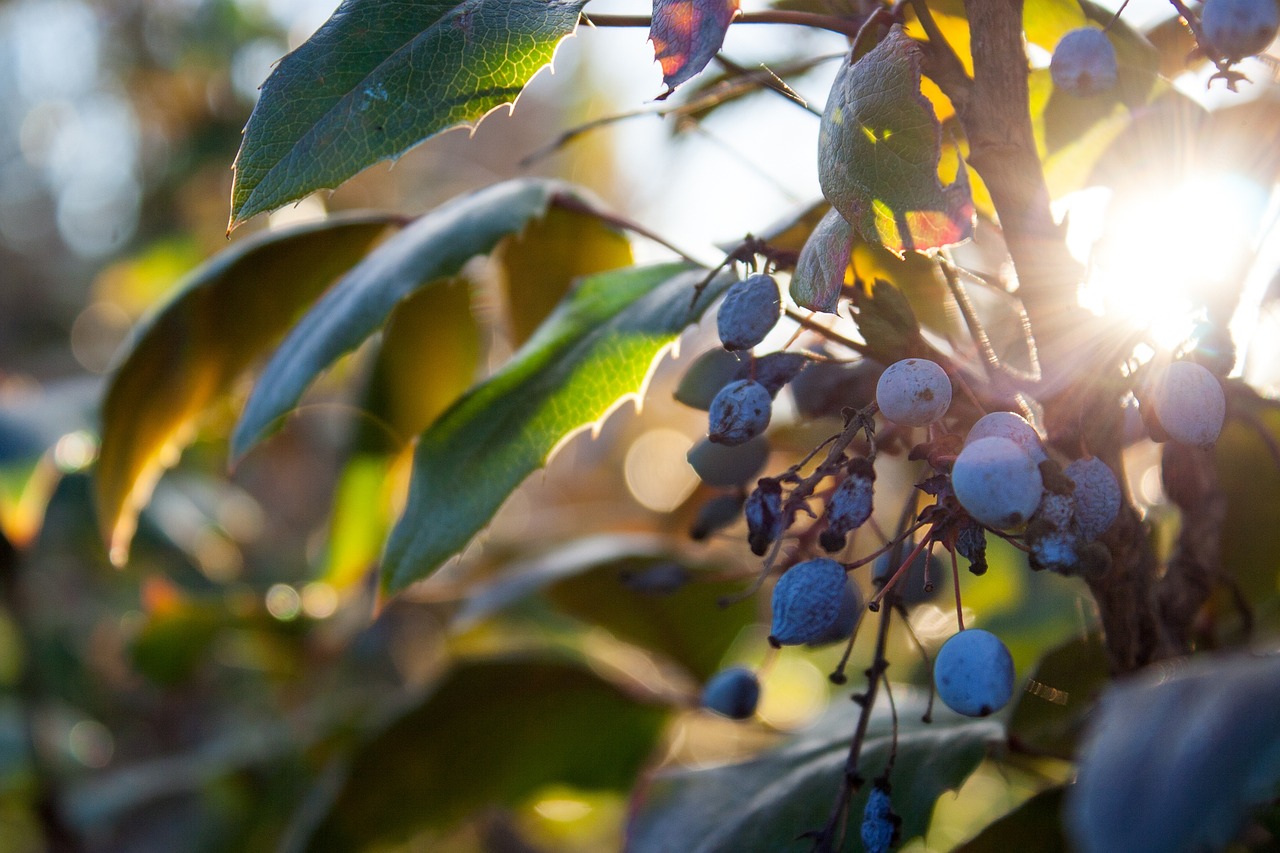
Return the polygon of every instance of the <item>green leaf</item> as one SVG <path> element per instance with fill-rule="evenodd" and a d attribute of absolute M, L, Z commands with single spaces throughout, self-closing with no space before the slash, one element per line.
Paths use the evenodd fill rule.
<path fill-rule="evenodd" d="M 739 0 L 654 0 L 651 27 L 649 37 L 654 46 L 655 56 L 662 68 L 667 91 L 659 99 L 666 97 L 678 86 L 700 72 L 720 50 L 729 26 L 739 7 Z"/>
<path fill-rule="evenodd" d="M 976 836 L 956 849 L 954 853 L 1007 853 L 1011 851 L 1035 851 L 1039 853 L 1068 853 L 1069 849 L 1061 827 L 1061 813 L 1064 796 L 1064 787 L 1056 786 L 1037 794 L 1012 811 L 990 824 Z"/>
<path fill-rule="evenodd" d="M 824 215 L 803 246 L 790 285 L 790 294 L 797 304 L 810 310 L 836 313 L 839 296 L 846 281 L 853 249 L 854 237 L 852 228 L 840 213 L 833 208 Z"/>
<path fill-rule="evenodd" d="M 109 381 L 102 411 L 102 439 L 95 479 L 100 526 L 114 563 L 125 561 L 140 507 L 145 504 L 163 470 L 173 464 L 192 436 L 199 416 L 270 345 L 280 337 L 302 308 L 363 255 L 393 220 L 389 215 L 334 217 L 324 222 L 261 234 L 234 245 L 194 271 L 177 287 L 174 297 L 135 332 L 125 357 Z"/>
<path fill-rule="evenodd" d="M 1055 649 L 1041 659 L 1031 677 L 1026 691 L 1019 695 L 1009 725 L 1010 736 L 1032 749 L 1064 758 L 1072 756 L 1087 713 L 1109 680 L 1106 653 L 1098 636 L 1092 635 L 1085 638 L 1075 638 Z"/>
<path fill-rule="evenodd" d="M 819 176 L 824 194 L 864 240 L 880 243 L 899 256 L 906 251 L 928 252 L 972 237 L 974 208 L 963 163 L 953 184 L 943 188 L 938 176 L 941 148 L 941 128 L 931 104 L 921 93 L 921 49 L 896 25 L 879 44 L 855 63 L 843 63 L 834 81 L 822 120 L 819 144 Z"/>
<path fill-rule="evenodd" d="M 665 717 L 665 709 L 639 704 L 580 665 L 554 660 L 532 658 L 467 663 L 451 671 L 426 697 L 359 748 L 328 812 L 307 834 L 309 851 L 348 851 L 369 849 L 374 843 L 401 841 L 418 830 L 449 827 L 481 807 L 498 804 L 513 806 L 547 784 L 558 783 L 586 790 L 627 791 L 651 751 Z"/>
<path fill-rule="evenodd" d="M 232 225 L 323 188 L 333 188 L 371 164 L 397 156 L 428 137 L 458 125 L 474 123 L 499 106 L 513 103 L 526 83 L 550 61 L 559 42 L 574 31 L 585 0 L 421 0 L 409 4 L 379 0 L 345 0 L 333 15 L 306 43 L 282 59 L 263 86 L 261 96 L 247 124 L 236 161 L 232 199 Z"/>
<path fill-rule="evenodd" d="M 636 793 L 637 812 L 629 829 L 628 853 L 759 851 L 804 853 L 812 843 L 799 835 L 823 827 L 839 787 L 859 709 L 851 703 L 840 703 L 813 727 L 800 733 L 781 746 L 745 762 L 703 770 L 692 769 L 663 772 Z M 900 727 L 894 769 L 891 775 L 893 809 L 902 817 L 902 842 L 925 833 L 937 798 L 946 790 L 957 788 L 982 761 L 989 743 L 1002 737 L 1001 725 L 991 720 L 978 721 L 936 713 L 934 724 L 920 723 L 924 702 L 918 697 L 905 702 L 899 698 Z M 869 780 L 885 770 L 894 738 L 889 713 L 876 710 L 861 752 L 860 775 Z M 869 783 L 852 799 L 850 827 L 843 850 L 861 850 L 857 829 L 870 787 Z"/>
<path fill-rule="evenodd" d="M 869 291 L 860 287 L 854 291 L 855 321 L 871 355 L 884 364 L 890 364 L 907 356 L 920 337 L 919 326 L 911 307 L 901 291 L 883 279 L 876 279 Z"/>
<path fill-rule="evenodd" d="M 554 448 L 575 431 L 597 422 L 624 398 L 641 394 L 655 359 L 726 287 L 730 277 L 722 276 L 691 306 L 690 296 L 702 273 L 674 263 L 604 273 L 582 280 L 514 358 L 495 375 L 469 392 L 421 436 L 415 455 L 408 504 L 389 541 L 382 568 L 383 588 L 393 593 L 426 576 L 461 549 L 485 525 L 513 489 L 547 460 Z"/>
<path fill-rule="evenodd" d="M 1280 788 L 1280 656 L 1238 653 L 1204 656 L 1184 666 L 1169 662 L 1107 691 L 1091 720 L 1089 738 L 1080 756 L 1078 781 L 1068 792 L 1066 823 L 1076 849 L 1084 853 L 1121 850 L 1176 851 L 1223 849 L 1240 831 L 1255 807 L 1271 802 Z"/>
<path fill-rule="evenodd" d="M 570 186 L 556 181 L 528 179 L 505 182 L 451 201 L 425 215 L 377 249 L 325 294 L 292 330 L 265 368 L 236 427 L 232 443 L 233 456 L 240 457 L 274 428 L 293 407 L 316 376 L 344 354 L 356 348 L 387 321 L 388 316 L 404 300 L 424 287 L 439 287 L 458 275 L 470 258 L 492 252 L 502 240 L 517 233 L 546 212 L 560 194 L 585 205 Z M 420 380 L 424 385 L 436 378 L 427 376 Z M 449 384 L 455 376 L 439 379 Z"/>

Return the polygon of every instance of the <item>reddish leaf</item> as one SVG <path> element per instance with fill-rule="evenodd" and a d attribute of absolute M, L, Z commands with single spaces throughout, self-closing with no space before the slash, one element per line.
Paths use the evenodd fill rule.
<path fill-rule="evenodd" d="M 650 38 L 654 46 L 656 58 L 661 65 L 667 90 L 659 99 L 665 98 L 679 85 L 699 73 L 721 48 L 726 32 L 739 7 L 739 0 L 654 0 Z"/>

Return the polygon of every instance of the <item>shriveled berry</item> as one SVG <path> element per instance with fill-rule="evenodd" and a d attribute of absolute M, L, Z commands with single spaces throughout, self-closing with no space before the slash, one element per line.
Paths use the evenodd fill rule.
<path fill-rule="evenodd" d="M 808 356 L 799 352 L 773 352 L 755 358 L 753 363 L 749 361 L 744 363 L 736 378 L 750 378 L 764 386 L 771 395 L 775 395 L 802 372 L 810 362 Z"/>
<path fill-rule="evenodd" d="M 1030 518 L 1039 504 L 1043 489 L 1043 480 L 1037 465 L 1025 451 L 1011 440 L 994 436 L 980 439 L 966 446 L 956 458 L 951 476 L 956 498 L 968 513 L 979 522 L 995 529 L 1008 529 L 1019 526 Z"/>
<path fill-rule="evenodd" d="M 860 528 L 870 517 L 873 507 L 875 472 L 873 465 L 865 459 L 857 458 L 850 465 L 849 473 L 831 495 L 826 508 L 827 529 L 819 536 L 822 547 L 829 552 L 837 551 L 844 547 L 848 533 Z"/>
<path fill-rule="evenodd" d="M 784 573 L 775 586 L 772 597 L 772 620 L 770 641 L 777 645 L 793 645 L 818 642 L 830 633 L 838 622 L 844 599 L 847 576 L 841 563 L 825 558 L 816 558 L 796 564 Z"/>
<path fill-rule="evenodd" d="M 781 299 L 776 280 L 768 274 L 755 274 L 730 286 L 718 313 L 718 333 L 726 350 L 744 350 L 753 348 L 763 340 L 776 324 L 781 314 Z"/>
<path fill-rule="evenodd" d="M 1059 494 L 1045 490 L 1040 505 L 1028 526 L 1027 541 L 1030 548 L 1030 563 L 1033 569 L 1047 569 L 1066 574 L 1072 572 L 1079 564 L 1078 545 L 1082 544 L 1074 520 L 1074 501 L 1071 495 Z"/>
<path fill-rule="evenodd" d="M 768 439 L 763 436 L 757 436 L 741 444 L 731 446 L 714 443 L 707 439 L 700 440 L 687 453 L 686 460 L 706 485 L 725 488 L 743 485 L 757 476 L 766 463 L 770 450 Z"/>
<path fill-rule="evenodd" d="M 742 667 L 730 667 L 718 672 L 709 679 L 703 690 L 701 701 L 703 707 L 720 715 L 737 720 L 748 719 L 754 715 L 759 702 L 761 687 L 757 676 L 752 670 Z"/>
<path fill-rule="evenodd" d="M 1201 15 L 1201 22 L 1204 32 L 1214 49 L 1230 60 L 1235 61 L 1261 52 L 1272 42 L 1280 28 L 1280 14 L 1274 0 L 1205 0 Z"/>
<path fill-rule="evenodd" d="M 732 524 L 742 515 L 744 500 L 739 493 L 713 496 L 701 506 L 690 528 L 690 538 L 700 541 Z"/>
<path fill-rule="evenodd" d="M 892 806 L 887 785 L 876 784 L 870 792 L 864 811 L 860 834 L 866 853 L 888 853 L 898 839 L 901 818 L 892 812 Z"/>
<path fill-rule="evenodd" d="M 771 544 L 781 536 L 784 528 L 781 494 L 781 487 L 777 480 L 766 478 L 760 480 L 757 486 L 747 498 L 744 508 L 744 512 L 748 527 L 748 543 L 753 553 L 763 557 Z"/>
<path fill-rule="evenodd" d="M 1024 449 L 1037 465 L 1048 458 L 1039 434 L 1029 422 L 1016 413 L 1005 411 L 996 411 L 983 416 L 971 428 L 965 439 L 965 445 L 970 444 L 979 439 L 993 436 L 1007 438 Z"/>
<path fill-rule="evenodd" d="M 1170 364 L 1157 375 L 1150 398 L 1160 425 L 1174 441 L 1207 449 L 1215 443 L 1221 431 L 1225 417 L 1225 396 L 1219 380 L 1203 366 L 1190 361 L 1178 361 Z"/>
<path fill-rule="evenodd" d="M 986 558 L 986 536 L 984 528 L 978 523 L 968 520 L 958 530 L 956 542 L 956 551 L 970 562 L 969 571 L 975 575 L 983 575 L 987 570 L 988 566 Z"/>
<path fill-rule="evenodd" d="M 1084 27 L 1072 30 L 1064 35 L 1055 47 L 1050 64 L 1050 76 L 1056 88 L 1076 96 L 1090 96 L 1111 90 L 1116 86 L 1118 78 L 1118 64 L 1114 47 L 1103 31 L 1092 27 Z"/>
<path fill-rule="evenodd" d="M 726 445 L 740 445 L 763 432 L 768 425 L 771 415 L 772 398 L 765 387 L 751 380 L 738 380 L 727 385 L 717 394 L 712 403 L 709 414 L 709 441 Z"/>
<path fill-rule="evenodd" d="M 865 603 L 860 589 L 852 579 L 846 576 L 839 612 L 827 630 L 820 635 L 808 641 L 806 645 L 815 646 L 847 641 L 859 623 L 865 610 Z"/>
<path fill-rule="evenodd" d="M 977 717 L 986 716 L 1004 707 L 1012 696 L 1014 680 L 1014 670 L 1012 658 L 1008 649 L 996 636 L 982 629 L 971 628 L 957 633 L 947 640 L 938 652 L 934 664 L 934 681 L 938 696 L 949 708 L 963 715 Z"/>
<path fill-rule="evenodd" d="M 1117 517 L 1122 501 L 1121 489 L 1116 477 L 1109 467 L 1096 457 L 1071 461 L 1062 472 L 1075 483 L 1073 494 L 1075 520 L 1081 536 L 1087 541 L 1096 539 L 1106 532 Z"/>
<path fill-rule="evenodd" d="M 879 378 L 876 391 L 876 399 L 881 411 L 888 420 L 907 426 L 925 426 L 938 420 L 947 412 L 952 398 L 952 389 L 950 381 L 942 367 L 927 359 L 912 358 L 899 361 L 888 367 Z"/>

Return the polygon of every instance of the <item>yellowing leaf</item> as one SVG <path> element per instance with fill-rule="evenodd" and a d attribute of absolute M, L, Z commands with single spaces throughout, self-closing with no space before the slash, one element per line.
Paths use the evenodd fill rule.
<path fill-rule="evenodd" d="M 656 58 L 661 65 L 668 90 L 664 97 L 682 83 L 699 73 L 720 50 L 728 28 L 739 7 L 739 0 L 654 0 L 650 39 L 654 46 Z"/>

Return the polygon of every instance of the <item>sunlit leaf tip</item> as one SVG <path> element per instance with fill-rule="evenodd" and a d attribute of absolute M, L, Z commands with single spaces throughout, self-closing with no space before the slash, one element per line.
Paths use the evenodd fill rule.
<path fill-rule="evenodd" d="M 655 57 L 661 66 L 667 90 L 658 99 L 666 98 L 682 83 L 701 72 L 720 50 L 729 27 L 740 6 L 739 0 L 655 0 L 649 37 L 654 47 Z"/>

